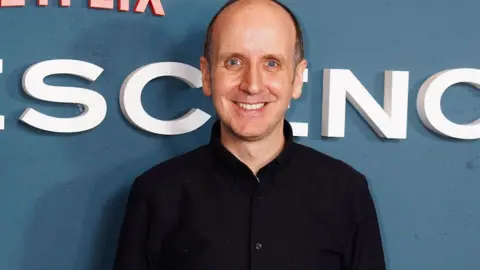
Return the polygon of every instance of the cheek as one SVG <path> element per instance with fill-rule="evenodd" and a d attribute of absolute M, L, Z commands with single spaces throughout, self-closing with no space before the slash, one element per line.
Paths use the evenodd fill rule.
<path fill-rule="evenodd" d="M 290 95 L 291 93 L 291 88 L 292 88 L 288 81 L 281 77 L 269 77 L 265 82 L 266 86 L 267 86 L 271 93 L 279 98 L 284 98 Z"/>
<path fill-rule="evenodd" d="M 237 76 L 223 72 L 217 72 L 212 82 L 214 94 L 218 96 L 225 96 L 237 89 L 239 85 L 241 82 L 241 76 Z"/>

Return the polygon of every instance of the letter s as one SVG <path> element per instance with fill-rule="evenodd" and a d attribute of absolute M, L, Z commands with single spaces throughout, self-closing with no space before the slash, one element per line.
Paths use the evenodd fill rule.
<path fill-rule="evenodd" d="M 46 115 L 39 112 L 31 108 L 26 109 L 20 118 L 20 120 L 36 128 L 47 131 L 62 133 L 69 133 L 80 132 L 92 129 L 100 124 L 106 116 L 107 106 L 106 102 L 102 95 L 92 90 L 76 87 L 54 86 L 47 85 L 43 81 L 45 77 L 56 74 L 69 74 L 79 76 L 94 82 L 104 70 L 100 67 L 83 61 L 63 59 L 44 61 L 33 65 L 25 71 L 22 82 L 24 90 L 27 94 L 37 99 L 52 102 L 81 104 L 86 108 L 80 115 L 69 118 L 59 118 Z"/>

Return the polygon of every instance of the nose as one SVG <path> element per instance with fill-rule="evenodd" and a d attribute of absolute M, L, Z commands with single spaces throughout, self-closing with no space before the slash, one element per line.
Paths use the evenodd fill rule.
<path fill-rule="evenodd" d="M 245 69 L 244 68 L 244 72 L 241 85 L 240 86 L 241 90 L 251 95 L 257 94 L 258 93 L 262 91 L 262 77 L 260 71 L 260 69 L 252 65 Z"/>

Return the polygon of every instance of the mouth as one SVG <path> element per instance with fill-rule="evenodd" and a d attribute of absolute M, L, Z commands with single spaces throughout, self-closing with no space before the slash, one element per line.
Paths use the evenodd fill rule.
<path fill-rule="evenodd" d="M 234 102 L 237 106 L 245 110 L 249 111 L 253 111 L 262 109 L 267 104 L 266 102 L 256 103 L 248 103 Z"/>

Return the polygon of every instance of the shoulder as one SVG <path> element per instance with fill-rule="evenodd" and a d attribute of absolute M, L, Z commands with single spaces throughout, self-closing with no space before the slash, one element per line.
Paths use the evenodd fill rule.
<path fill-rule="evenodd" d="M 159 189 L 168 190 L 176 187 L 180 187 L 184 180 L 188 178 L 192 175 L 198 174 L 208 163 L 209 159 L 209 151 L 207 145 L 202 145 L 197 148 L 182 154 L 163 161 L 151 167 L 136 177 L 132 185 L 132 190 L 137 190 L 142 193 L 148 193 Z"/>
<path fill-rule="evenodd" d="M 316 198 L 334 198 L 336 205 L 341 205 L 343 210 L 338 212 L 343 213 L 351 211 L 353 216 L 358 219 L 365 215 L 366 212 L 371 213 L 375 209 L 370 188 L 366 176 L 346 162 L 328 155 L 305 145 L 296 144 L 294 159 L 302 161 L 296 163 L 296 167 L 308 172 L 309 175 L 308 180 L 309 190 L 314 193 Z"/>
<path fill-rule="evenodd" d="M 308 172 L 311 174 L 319 176 L 319 178 L 336 182 L 336 184 L 341 184 L 349 186 L 359 186 L 366 184 L 366 176 L 356 169 L 351 165 L 342 160 L 326 154 L 313 148 L 299 143 L 294 143 L 293 158 L 296 162 L 296 166 L 301 169 Z"/>

